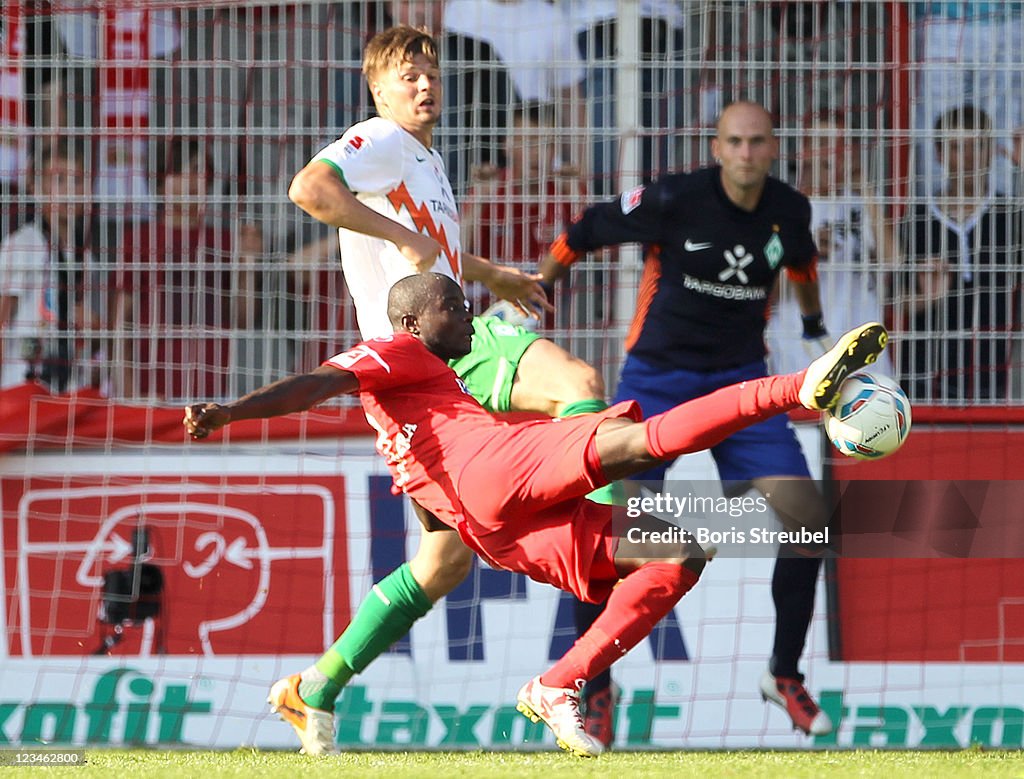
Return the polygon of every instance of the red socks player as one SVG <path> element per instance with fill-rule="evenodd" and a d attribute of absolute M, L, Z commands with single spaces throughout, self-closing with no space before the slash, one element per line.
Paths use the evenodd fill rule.
<path fill-rule="evenodd" d="M 332 358 L 313 372 L 284 379 L 229 404 L 198 404 L 187 408 L 184 424 L 198 439 L 233 421 L 304 411 L 336 395 L 358 393 L 365 413 L 378 433 L 377 448 L 387 460 L 397 489 L 406 492 L 419 507 L 422 519 L 432 531 L 437 523 L 458 532 L 464 543 L 493 565 L 557 586 L 590 603 L 610 599 L 607 610 L 554 667 L 526 685 L 519 693 L 519 709 L 532 718 L 545 720 L 562 747 L 585 757 L 600 754 L 603 747 L 583 730 L 579 712 L 579 687 L 638 643 L 696 581 L 704 565 L 704 553 L 694 544 L 665 545 L 614 537 L 611 526 L 613 508 L 584 499 L 596 487 L 642 471 L 662 459 L 705 449 L 744 427 L 800 406 L 822 411 L 834 403 L 843 377 L 873 361 L 888 338 L 882 325 L 872 323 L 853 330 L 803 373 L 757 379 L 726 387 L 641 422 L 637 403 L 625 402 L 599 413 L 511 425 L 496 420 L 471 398 L 444 360 L 469 353 L 473 328 L 462 289 L 446 275 L 426 274 L 404 278 L 391 288 L 388 311 L 396 335 L 368 341 Z M 665 523 L 644 516 L 641 521 L 665 530 Z M 302 739 L 305 724 L 289 719 Z"/>

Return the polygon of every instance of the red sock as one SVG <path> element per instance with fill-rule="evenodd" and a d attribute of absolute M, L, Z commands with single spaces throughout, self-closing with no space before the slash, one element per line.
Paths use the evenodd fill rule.
<path fill-rule="evenodd" d="M 645 421 L 647 450 L 658 459 L 672 459 L 682 454 L 709 449 L 739 430 L 775 415 L 799 407 L 798 392 L 805 373 L 800 373 L 749 380 L 722 388 L 708 395 L 689 401 Z"/>
<path fill-rule="evenodd" d="M 647 636 L 654 627 L 693 586 L 698 580 L 697 574 L 675 563 L 653 562 L 645 564 L 624 578 L 613 591 L 603 612 L 559 661 L 541 677 L 541 684 L 559 688 L 573 688 L 578 679 L 588 680 L 605 670 Z"/>

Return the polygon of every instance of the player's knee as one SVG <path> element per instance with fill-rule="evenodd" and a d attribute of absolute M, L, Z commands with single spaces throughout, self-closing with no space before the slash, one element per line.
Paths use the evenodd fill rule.
<path fill-rule="evenodd" d="M 683 551 L 679 556 L 664 558 L 648 563 L 649 564 L 656 562 L 659 568 L 659 583 L 679 597 L 683 596 L 694 586 L 701 576 L 707 559 L 702 556 L 693 556 Z"/>
<path fill-rule="evenodd" d="M 823 531 L 830 523 L 823 506 L 819 507 L 810 507 L 802 512 L 796 517 L 795 528 L 797 530 L 803 529 L 813 533 L 818 533 Z"/>
<path fill-rule="evenodd" d="M 708 560 L 707 555 L 703 549 L 696 544 L 690 543 L 679 549 L 678 553 L 673 557 L 669 558 L 666 562 L 671 562 L 688 571 L 700 577 Z"/>
<path fill-rule="evenodd" d="M 703 571 L 707 562 L 707 557 L 702 555 L 698 557 L 689 557 L 681 563 L 683 568 L 695 574 L 699 578 Z"/>
<path fill-rule="evenodd" d="M 460 549 L 455 550 L 446 557 L 445 564 L 443 568 L 453 589 L 467 577 L 472 569 L 473 565 L 474 555 L 472 551 L 464 547 Z"/>
<path fill-rule="evenodd" d="M 431 600 L 435 600 L 448 594 L 463 581 L 471 569 L 474 555 L 470 549 L 463 545 L 456 535 L 451 539 L 447 533 L 439 540 L 433 539 L 440 534 L 425 535 L 417 554 L 410 560 L 410 568 L 416 580 Z"/>
<path fill-rule="evenodd" d="M 829 525 L 829 519 L 824 512 L 810 516 L 805 526 L 808 530 L 815 533 L 822 533 Z"/>

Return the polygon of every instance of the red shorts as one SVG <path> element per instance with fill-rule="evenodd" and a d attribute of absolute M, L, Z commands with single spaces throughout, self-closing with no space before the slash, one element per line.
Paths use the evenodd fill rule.
<path fill-rule="evenodd" d="M 612 508 L 583 498 L 551 507 L 541 512 L 510 519 L 505 527 L 475 541 L 494 562 L 504 569 L 524 574 L 536 581 L 549 584 L 571 593 L 581 600 L 593 603 L 604 602 L 619 579 L 614 563 L 617 540 L 611 533 Z"/>
<path fill-rule="evenodd" d="M 630 400 L 596 414 L 515 425 L 496 430 L 460 472 L 456 486 L 465 515 L 464 531 L 497 565 L 571 592 L 583 601 L 598 602 L 605 599 L 618 579 L 613 563 L 615 544 L 611 531 L 612 508 L 585 500 L 585 495 L 605 482 L 602 475 L 587 467 L 586 451 L 602 421 L 609 418 L 641 419 L 638 406 Z"/>

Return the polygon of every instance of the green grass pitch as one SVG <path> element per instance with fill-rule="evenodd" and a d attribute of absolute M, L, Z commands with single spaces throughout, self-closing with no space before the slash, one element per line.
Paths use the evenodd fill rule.
<path fill-rule="evenodd" d="M 1024 751 L 972 750 L 953 752 L 846 751 L 838 752 L 759 751 L 611 753 L 595 760 L 583 760 L 558 752 L 518 752 L 462 753 L 428 752 L 406 753 L 355 752 L 333 757 L 309 758 L 290 752 L 247 749 L 227 752 L 202 751 L 90 750 L 86 752 L 87 765 L 81 767 L 4 769 L 4 776 L 29 772 L 37 776 L 58 774 L 83 779 L 200 777 L 287 777 L 298 779 L 345 776 L 394 778 L 409 777 L 488 779 L 492 777 L 617 777 L 664 777 L 672 779 L 774 777 L 789 779 L 831 779 L 835 777 L 878 777 L 886 779 L 956 779 L 960 777 L 1024 778 Z"/>

